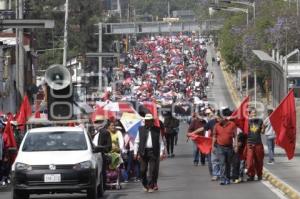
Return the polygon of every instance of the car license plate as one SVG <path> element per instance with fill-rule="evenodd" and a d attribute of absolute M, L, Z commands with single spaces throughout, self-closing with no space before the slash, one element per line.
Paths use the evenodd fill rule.
<path fill-rule="evenodd" d="M 61 174 L 45 174 L 44 177 L 44 182 L 61 182 Z"/>

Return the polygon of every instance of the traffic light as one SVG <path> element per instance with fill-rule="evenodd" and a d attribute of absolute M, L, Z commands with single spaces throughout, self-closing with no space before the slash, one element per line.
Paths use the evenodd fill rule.
<path fill-rule="evenodd" d="M 71 80 L 71 75 L 67 68 L 61 65 L 52 65 L 46 70 L 45 75 L 45 80 L 47 84 L 47 100 L 48 116 L 48 120 L 68 120 L 73 118 L 73 90 Z"/>

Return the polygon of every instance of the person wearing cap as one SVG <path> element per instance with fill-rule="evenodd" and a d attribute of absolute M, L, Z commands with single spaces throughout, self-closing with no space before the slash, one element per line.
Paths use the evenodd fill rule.
<path fill-rule="evenodd" d="M 202 127 L 192 132 L 191 134 L 197 134 L 202 132 L 205 131 L 205 137 L 212 137 L 213 135 L 213 131 L 214 127 L 218 121 L 217 117 L 215 115 L 214 111 L 210 108 L 206 108 L 205 113 L 208 122 Z M 211 180 L 214 181 L 218 180 L 218 179 L 220 175 L 220 169 L 219 160 L 217 156 L 216 151 L 211 151 L 211 153 L 207 155 L 207 157 L 209 172 L 211 176 Z"/>
<path fill-rule="evenodd" d="M 212 151 L 216 150 L 216 153 L 219 159 L 220 163 L 220 185 L 226 185 L 230 184 L 231 174 L 231 161 L 234 153 L 234 149 L 236 152 L 237 142 L 237 127 L 234 122 L 231 121 L 225 118 L 231 116 L 231 112 L 229 109 L 225 109 L 221 111 L 223 112 L 218 112 L 217 117 L 218 115 L 218 120 L 219 122 L 215 125 L 213 135 L 213 147 Z"/>
<path fill-rule="evenodd" d="M 105 119 L 103 116 L 96 116 L 94 123 L 95 134 L 94 137 L 93 141 L 94 145 L 99 146 L 103 146 L 104 148 L 102 155 L 103 162 L 102 169 L 103 180 L 104 188 L 106 188 L 106 178 L 107 180 L 106 174 L 107 166 L 110 162 L 109 163 L 109 158 L 107 154 L 111 151 L 112 147 L 112 143 L 110 134 L 108 130 L 107 131 L 107 127 L 110 123 L 110 121 Z"/>
<path fill-rule="evenodd" d="M 161 128 L 154 126 L 154 119 L 152 114 L 147 113 L 144 118 L 145 122 L 145 125 L 140 127 L 135 140 L 134 147 L 134 158 L 140 160 L 141 166 L 141 175 L 142 183 L 144 191 L 151 193 L 154 192 L 156 177 L 157 179 L 157 172 L 158 166 L 157 161 L 159 158 L 163 158 L 164 144 L 161 137 L 160 129 Z M 149 171 L 149 177 L 146 176 Z"/>

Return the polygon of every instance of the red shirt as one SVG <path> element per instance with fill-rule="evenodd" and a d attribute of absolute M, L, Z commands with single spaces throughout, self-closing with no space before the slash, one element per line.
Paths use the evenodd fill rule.
<path fill-rule="evenodd" d="M 198 118 L 194 118 L 196 119 L 193 119 L 188 129 L 188 133 L 190 133 L 198 129 L 199 128 L 205 127 L 204 126 L 206 122 L 204 121 L 206 120 L 202 120 Z"/>
<path fill-rule="evenodd" d="M 215 129 L 215 135 L 217 144 L 223 146 L 232 146 L 233 142 L 233 137 L 235 136 L 236 128 L 237 128 L 234 122 L 229 121 L 223 126 L 219 123 L 216 124 Z"/>

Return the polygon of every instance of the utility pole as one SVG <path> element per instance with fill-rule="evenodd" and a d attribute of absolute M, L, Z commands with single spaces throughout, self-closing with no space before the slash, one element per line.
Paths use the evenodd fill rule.
<path fill-rule="evenodd" d="M 120 22 L 122 22 L 122 10 L 120 2 L 120 0 L 117 0 L 117 5 L 118 3 L 117 8 L 119 12 Z"/>
<path fill-rule="evenodd" d="M 63 66 L 66 67 L 67 63 L 66 65 L 67 60 L 67 56 L 68 40 L 68 20 L 69 4 L 69 0 L 66 0 L 65 7 L 65 17 L 64 32 L 64 44 L 63 59 Z"/>
<path fill-rule="evenodd" d="M 102 57 L 100 56 L 98 57 L 99 65 L 99 73 L 98 71 L 99 75 L 99 91 L 102 91 Z M 102 43 L 102 23 L 100 23 L 98 24 L 99 36 L 98 34 L 99 38 L 99 47 L 98 52 L 101 53 L 102 53 L 103 46 Z"/>
<path fill-rule="evenodd" d="M 24 33 L 23 28 L 17 28 L 16 31 L 16 77 L 17 89 L 19 92 L 22 98 L 23 98 L 24 94 L 24 54 L 23 41 L 23 37 Z M 16 15 L 17 19 L 22 20 L 23 18 L 23 0 L 16 0 Z"/>
<path fill-rule="evenodd" d="M 130 0 L 128 0 L 128 11 L 127 22 L 131 21 L 130 20 L 130 11 L 131 13 L 130 4 Z"/>
<path fill-rule="evenodd" d="M 168 0 L 168 18 L 170 18 L 171 17 L 170 12 L 170 1 Z"/>
<path fill-rule="evenodd" d="M 16 28 L 16 38 L 15 55 L 16 62 L 15 73 L 16 87 L 16 91 L 18 94 L 19 88 L 19 28 Z M 16 18 L 17 19 L 19 19 L 19 13 L 18 6 L 19 4 L 18 0 L 15 0 Z M 19 103 L 19 99 L 17 97 L 16 100 L 16 104 L 18 108 Z"/>
<path fill-rule="evenodd" d="M 296 0 L 297 6 L 297 16 L 299 16 L 299 0 Z"/>

